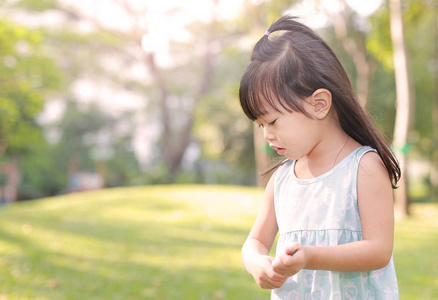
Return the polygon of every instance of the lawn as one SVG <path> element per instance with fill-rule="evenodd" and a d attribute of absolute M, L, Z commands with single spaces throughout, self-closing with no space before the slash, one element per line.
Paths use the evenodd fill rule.
<path fill-rule="evenodd" d="M 244 269 L 240 260 L 240 250 L 257 212 L 262 198 L 261 190 L 253 188 L 214 186 L 151 186 L 113 189 L 69 195 L 0 207 L 0 300 L 43 299 L 207 299 L 269 299 L 269 292 L 259 289 Z M 413 208 L 414 215 L 409 219 L 397 222 L 394 257 L 398 273 L 401 299 L 438 299 L 438 262 L 436 256 L 438 244 L 438 205 L 416 204 Z"/>

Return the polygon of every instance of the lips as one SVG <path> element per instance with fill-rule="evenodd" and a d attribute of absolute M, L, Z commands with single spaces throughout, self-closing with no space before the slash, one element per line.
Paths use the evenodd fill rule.
<path fill-rule="evenodd" d="M 276 150 L 279 155 L 284 155 L 286 150 L 285 148 L 280 148 L 273 145 L 270 145 L 271 148 L 275 150 Z"/>

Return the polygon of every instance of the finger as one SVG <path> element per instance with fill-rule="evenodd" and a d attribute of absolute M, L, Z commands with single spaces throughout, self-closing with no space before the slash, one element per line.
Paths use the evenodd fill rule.
<path fill-rule="evenodd" d="M 274 271 L 284 276 L 290 276 L 294 274 L 300 270 L 300 257 L 296 255 L 300 253 L 301 252 L 298 252 L 292 256 L 288 255 L 285 253 L 279 255 L 277 261 L 272 265 L 273 271 Z"/>
<path fill-rule="evenodd" d="M 292 256 L 297 252 L 298 252 L 300 248 L 300 244 L 296 243 L 290 246 L 286 247 L 285 252 L 288 255 Z"/>
<path fill-rule="evenodd" d="M 274 270 L 273 269 L 271 274 L 269 274 L 269 278 L 272 285 L 273 284 L 276 288 L 281 287 L 282 284 L 286 281 L 287 277 L 279 273 Z"/>
<path fill-rule="evenodd" d="M 284 276 L 278 273 L 273 270 L 272 266 L 268 267 L 270 268 L 265 269 L 265 271 L 260 274 L 258 275 L 260 276 L 255 277 L 256 281 L 260 287 L 267 289 L 277 288 L 281 287 L 284 282 L 287 278 Z"/>
<path fill-rule="evenodd" d="M 293 260 L 293 255 L 291 255 L 288 253 L 294 253 L 295 249 L 291 252 L 288 250 L 285 251 L 285 252 L 279 255 L 277 260 L 273 266 L 274 270 L 277 268 L 282 268 L 290 266 L 292 263 L 293 265 L 294 258 Z"/>
<path fill-rule="evenodd" d="M 267 289 L 271 289 L 281 287 L 282 283 L 283 282 L 276 279 L 270 278 L 266 273 L 264 277 L 259 279 L 258 282 L 259 286 L 262 288 Z"/>
<path fill-rule="evenodd" d="M 260 287 L 267 289 L 273 289 L 280 288 L 282 286 L 286 279 L 279 281 L 271 280 L 264 282 L 264 284 Z"/>
<path fill-rule="evenodd" d="M 289 254 L 287 255 L 292 256 L 298 252 L 300 250 L 297 248 L 293 250 L 291 248 L 290 251 L 287 251 L 286 254 Z"/>

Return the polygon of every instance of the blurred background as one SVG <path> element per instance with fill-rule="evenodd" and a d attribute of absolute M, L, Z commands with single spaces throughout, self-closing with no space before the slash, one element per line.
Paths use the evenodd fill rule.
<path fill-rule="evenodd" d="M 404 0 L 400 10 L 404 27 L 401 44 L 397 44 L 397 33 L 391 31 L 391 22 L 396 22 L 393 4 L 383 0 L 362 1 L 348 0 L 308 0 L 304 1 L 264 0 L 152 1 L 139 0 L 0 0 L 0 197 L 2 203 L 34 199 L 79 191 L 112 187 L 178 183 L 249 185 L 264 185 L 256 175 L 276 159 L 241 111 L 238 101 L 239 78 L 248 63 L 251 49 L 272 22 L 287 13 L 298 16 L 300 20 L 318 32 L 336 52 L 347 71 L 359 97 L 406 166 L 406 198 L 400 206 L 407 207 L 406 201 L 428 202 L 437 200 L 438 140 L 438 52 L 437 3 L 433 0 Z M 405 81 L 397 79 L 397 59 L 392 48 L 398 45 L 403 52 Z"/>
<path fill-rule="evenodd" d="M 394 255 L 400 290 L 400 299 L 438 299 L 438 266 L 436 252 L 438 232 L 438 2 L 434 0 L 126 0 L 0 0 L 0 300 L 31 299 L 267 299 L 270 291 L 261 291 L 241 265 L 240 250 L 261 204 L 266 179 L 257 175 L 280 158 L 267 147 L 260 131 L 243 115 L 238 98 L 239 79 L 249 61 L 252 47 L 263 35 L 271 23 L 286 13 L 294 15 L 317 32 L 335 51 L 348 73 L 362 105 L 369 113 L 399 158 L 404 175 L 395 193 L 396 211 Z"/>

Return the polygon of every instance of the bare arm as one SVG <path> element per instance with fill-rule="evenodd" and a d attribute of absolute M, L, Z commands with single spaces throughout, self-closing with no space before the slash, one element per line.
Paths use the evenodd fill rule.
<path fill-rule="evenodd" d="M 368 271 L 384 267 L 389 263 L 393 249 L 394 219 L 392 189 L 388 175 L 378 155 L 372 152 L 363 156 L 359 165 L 358 180 L 358 197 L 359 211 L 363 233 L 363 240 L 342 245 L 325 247 L 305 246 L 297 244 L 287 248 L 284 254 L 280 255 L 274 263 L 274 269 L 281 274 L 289 276 L 298 272 L 301 268 L 319 270 L 327 270 L 343 272 L 355 272 Z M 298 252 L 292 256 L 288 255 L 298 247 Z"/>
<path fill-rule="evenodd" d="M 275 173 L 271 178 L 266 188 L 263 202 L 261 208 L 247 239 L 242 248 L 242 261 L 248 272 L 252 275 L 259 286 L 266 289 L 279 288 L 287 278 L 275 272 L 272 267 L 272 262 L 274 258 L 269 256 L 269 252 L 275 239 L 278 229 L 275 213 L 274 202 L 274 183 Z"/>

